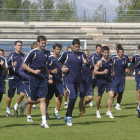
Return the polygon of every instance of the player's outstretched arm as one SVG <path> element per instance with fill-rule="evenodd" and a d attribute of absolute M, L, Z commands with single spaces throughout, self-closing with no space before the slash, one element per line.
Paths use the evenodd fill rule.
<path fill-rule="evenodd" d="M 39 74 L 40 72 L 40 70 L 34 70 L 29 67 L 27 63 L 24 62 L 22 67 L 24 67 L 22 68 L 30 72 L 35 74 Z"/>

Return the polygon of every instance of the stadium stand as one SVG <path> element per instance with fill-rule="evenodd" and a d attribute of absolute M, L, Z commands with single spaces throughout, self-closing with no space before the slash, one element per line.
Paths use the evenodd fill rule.
<path fill-rule="evenodd" d="M 76 38 L 87 40 L 87 50 L 88 48 L 91 55 L 94 52 L 96 43 L 99 43 L 103 45 L 107 45 L 110 47 L 111 53 L 111 54 L 115 53 L 115 45 L 117 42 L 122 44 L 124 48 L 126 54 L 131 58 L 133 54 L 137 53 L 137 46 L 139 42 L 140 38 L 140 24 L 138 23 L 95 23 L 65 22 L 0 22 L 0 39 L 13 39 L 17 40 L 28 39 L 35 39 L 39 35 L 44 35 L 49 39 L 62 39 L 64 40 Z M 6 50 L 6 55 L 10 53 Z"/>

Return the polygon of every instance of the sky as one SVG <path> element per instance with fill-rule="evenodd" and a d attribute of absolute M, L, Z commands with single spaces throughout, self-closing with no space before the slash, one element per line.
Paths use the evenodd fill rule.
<path fill-rule="evenodd" d="M 114 10 L 118 7 L 119 3 L 118 1 L 120 0 L 76 0 L 77 10 L 96 10 L 98 6 L 100 6 L 102 3 L 106 9 L 107 10 Z M 38 0 L 29 0 L 32 2 L 36 1 Z"/>

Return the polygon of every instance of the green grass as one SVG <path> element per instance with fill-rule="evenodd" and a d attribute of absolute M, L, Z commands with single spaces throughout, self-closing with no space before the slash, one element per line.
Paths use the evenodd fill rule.
<path fill-rule="evenodd" d="M 78 116 L 79 109 L 78 111 L 78 106 L 79 96 L 78 98 L 73 112 L 73 116 L 72 120 L 73 126 L 69 127 L 64 124 L 63 120 L 64 114 L 65 116 L 66 109 L 64 109 L 62 104 L 61 110 L 59 114 L 62 119 L 57 121 L 53 115 L 54 111 L 55 101 L 53 98 L 51 101 L 49 108 L 50 119 L 48 121 L 50 128 L 48 129 L 42 128 L 40 127 L 41 121 L 41 117 L 39 108 L 38 104 L 36 110 L 32 110 L 32 117 L 34 121 L 33 123 L 28 123 L 26 120 L 26 114 L 17 118 L 15 117 L 12 109 L 11 110 L 12 118 L 6 118 L 5 112 L 6 110 L 6 99 L 7 95 L 4 95 L 2 102 L 0 105 L 0 140 L 47 140 L 91 140 L 129 140 L 135 140 L 139 139 L 140 119 L 136 115 L 136 100 L 137 102 L 136 95 L 135 84 L 134 80 L 126 80 L 126 88 L 124 93 L 122 102 L 121 106 L 122 110 L 121 111 L 115 110 L 115 105 L 112 109 L 112 112 L 115 118 L 110 120 L 105 114 L 107 110 L 107 106 L 108 94 L 104 93 L 102 100 L 102 107 L 100 110 L 102 118 L 97 120 L 95 112 L 96 114 L 95 100 L 97 96 L 95 89 L 94 107 L 89 107 L 89 104 L 86 108 L 86 112 L 82 118 Z M 17 95 L 12 99 L 11 109 L 15 103 L 17 99 Z"/>

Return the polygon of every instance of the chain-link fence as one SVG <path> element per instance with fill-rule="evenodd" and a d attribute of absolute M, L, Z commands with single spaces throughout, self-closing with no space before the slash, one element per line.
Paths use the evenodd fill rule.
<path fill-rule="evenodd" d="M 64 10 L 58 9 L 60 10 L 49 9 L 43 10 L 25 9 L 12 9 L 0 8 L 0 21 L 25 21 L 23 22 L 30 21 L 40 21 L 49 22 L 53 21 L 74 22 L 140 22 L 140 10 L 121 11 L 105 10 L 101 11 L 93 10 L 77 10 L 76 12 L 74 11 L 68 10 Z"/>

